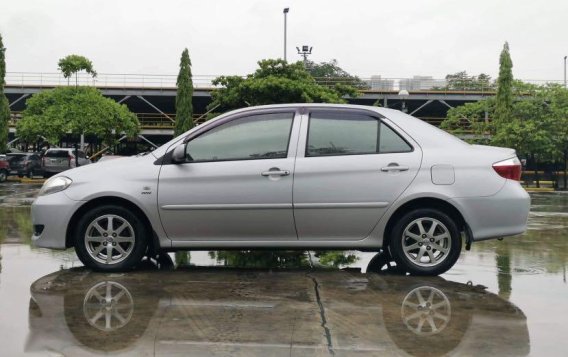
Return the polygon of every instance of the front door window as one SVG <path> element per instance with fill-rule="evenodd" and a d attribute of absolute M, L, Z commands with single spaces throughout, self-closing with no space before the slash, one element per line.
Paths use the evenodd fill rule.
<path fill-rule="evenodd" d="M 195 162 L 229 161 L 240 160 L 271 159 L 286 158 L 293 117 L 293 113 L 272 113 L 255 115 L 237 119 L 213 129 L 192 140 L 186 148 L 186 155 L 189 160 Z"/>

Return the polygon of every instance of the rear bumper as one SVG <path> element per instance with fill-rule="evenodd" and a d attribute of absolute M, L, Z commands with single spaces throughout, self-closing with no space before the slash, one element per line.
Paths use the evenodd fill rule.
<path fill-rule="evenodd" d="M 470 227 L 472 232 L 474 241 L 498 238 L 520 234 L 525 232 L 527 228 L 527 223 L 530 207 L 530 195 L 521 187 L 520 183 L 508 179 L 502 189 L 494 195 L 486 197 L 479 197 L 457 198 L 451 199 L 450 202 L 460 210 L 465 220 Z"/>
<path fill-rule="evenodd" d="M 66 249 L 66 235 L 69 222 L 73 214 L 84 202 L 72 200 L 63 192 L 58 192 L 53 194 L 38 197 L 32 205 L 32 221 L 34 226 L 39 225 L 43 226 L 43 230 L 38 234 L 35 229 L 32 237 L 32 241 L 35 246 L 39 247 L 57 249 Z"/>
<path fill-rule="evenodd" d="M 73 167 L 64 166 L 66 167 L 60 166 L 43 166 L 42 168 L 43 172 L 48 173 L 59 173 L 70 169 Z"/>

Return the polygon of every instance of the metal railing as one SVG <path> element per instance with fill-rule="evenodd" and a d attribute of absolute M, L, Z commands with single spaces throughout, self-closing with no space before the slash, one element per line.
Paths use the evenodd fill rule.
<path fill-rule="evenodd" d="M 79 73 L 77 77 L 64 78 L 61 73 L 21 72 L 6 72 L 6 86 L 23 88 L 32 87 L 49 87 L 71 85 L 75 84 L 93 86 L 101 88 L 132 88 L 172 90 L 176 88 L 177 75 L 169 74 L 122 74 L 100 73 L 94 78 L 85 73 Z M 351 78 L 340 78 L 327 77 L 323 78 L 315 78 L 319 84 L 330 86 L 337 84 L 346 84 L 353 85 L 363 91 L 375 92 L 396 92 L 405 89 L 411 92 L 430 92 L 461 93 L 466 92 L 489 93 L 495 91 L 495 83 L 480 83 L 474 80 L 465 80 L 448 87 L 446 79 L 424 78 L 360 78 L 356 82 Z M 193 75 L 193 86 L 198 89 L 210 89 L 215 87 L 211 82 L 220 75 Z M 523 82 L 541 85 L 549 83 L 562 84 L 562 80 L 523 80 Z"/>
<path fill-rule="evenodd" d="M 144 88 L 175 89 L 176 85 L 177 75 L 132 74 L 108 74 L 102 73 L 93 78 L 89 75 L 85 73 L 79 73 L 77 77 L 64 78 L 61 73 L 20 72 L 6 72 L 6 85 L 12 87 L 49 87 L 73 85 L 93 86 L 103 88 Z M 193 82 L 195 88 L 209 88 L 213 87 L 212 80 L 218 76 L 213 75 L 193 75 Z"/>
<path fill-rule="evenodd" d="M 175 125 L 174 120 L 175 122 L 176 114 L 174 113 L 166 113 L 168 117 L 160 113 L 134 113 L 137 117 L 140 123 L 141 129 L 173 129 Z M 12 112 L 8 123 L 9 127 L 16 127 L 17 123 L 21 118 L 21 112 Z M 202 114 L 193 114 L 194 125 L 200 124 L 206 121 L 206 117 Z M 170 120 L 169 118 L 173 119 L 174 121 Z"/>

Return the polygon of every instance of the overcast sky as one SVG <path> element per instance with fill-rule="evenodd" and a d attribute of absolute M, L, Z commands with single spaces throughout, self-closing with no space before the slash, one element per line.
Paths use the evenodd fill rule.
<path fill-rule="evenodd" d="M 298 60 L 295 46 L 306 44 L 313 46 L 313 61 L 326 61 L 334 58 L 349 72 L 364 77 L 376 74 L 391 78 L 425 74 L 440 78 L 463 69 L 474 75 L 484 71 L 495 77 L 498 70 L 498 56 L 504 42 L 509 40 L 516 78 L 527 79 L 563 79 L 563 56 L 568 54 L 568 0 L 483 0 L 469 1 L 447 0 L 368 1 L 302 0 L 159 0 L 0 0 L 0 28 L 7 51 L 7 70 L 13 72 L 56 72 L 58 59 L 72 53 L 84 55 L 91 59 L 99 73 L 130 73 L 177 74 L 180 54 L 184 47 L 189 48 L 194 74 L 246 74 L 255 69 L 257 59 L 283 57 L 283 8 L 289 6 L 288 23 L 288 60 Z"/>

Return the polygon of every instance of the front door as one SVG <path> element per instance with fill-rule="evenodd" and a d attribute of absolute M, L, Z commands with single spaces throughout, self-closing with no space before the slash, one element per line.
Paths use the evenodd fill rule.
<path fill-rule="evenodd" d="M 416 175 L 421 163 L 421 152 L 418 145 L 411 145 L 410 138 L 405 139 L 380 118 L 348 110 L 336 111 L 314 110 L 304 118 L 302 133 L 300 138 L 294 176 L 294 212 L 299 240 L 359 240 L 367 237 L 387 209 L 408 186 Z"/>
<path fill-rule="evenodd" d="M 186 163 L 163 165 L 159 177 L 158 205 L 163 226 L 170 239 L 177 241 L 190 240 L 194 241 L 229 240 L 249 241 L 260 240 L 297 240 L 292 209 L 292 189 L 295 149 L 295 144 L 290 144 L 295 114 L 292 110 L 242 116 L 209 130 L 188 142 L 186 148 Z"/>

